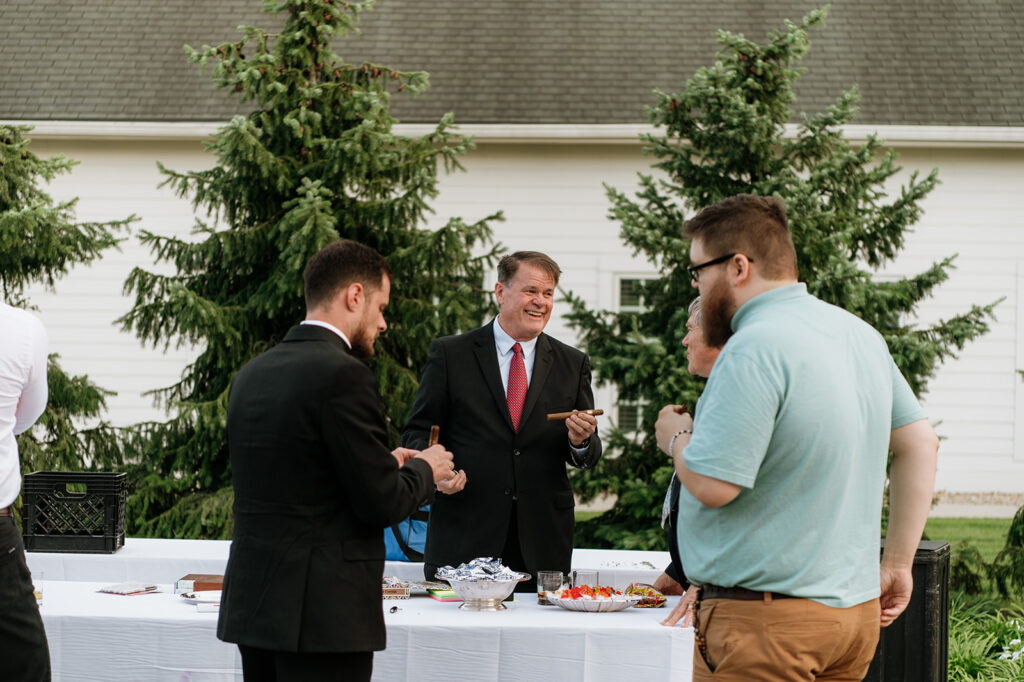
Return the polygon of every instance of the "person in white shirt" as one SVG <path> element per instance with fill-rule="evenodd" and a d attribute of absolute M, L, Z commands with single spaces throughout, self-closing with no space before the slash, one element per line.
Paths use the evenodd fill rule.
<path fill-rule="evenodd" d="M 0 652 L 0 680 L 50 680 L 49 650 L 25 557 L 21 534 L 15 521 L 12 506 L 18 496 L 21 484 L 19 454 L 15 436 L 31 427 L 44 411 L 47 400 L 47 337 L 41 321 L 32 314 L 0 302 Z"/>

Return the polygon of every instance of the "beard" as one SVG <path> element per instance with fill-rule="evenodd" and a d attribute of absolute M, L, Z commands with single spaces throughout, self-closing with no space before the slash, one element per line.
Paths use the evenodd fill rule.
<path fill-rule="evenodd" d="M 351 350 L 354 357 L 363 360 L 369 360 L 375 354 L 374 345 L 376 337 L 376 325 L 367 319 L 364 319 L 352 335 L 351 342 L 352 346 Z"/>
<path fill-rule="evenodd" d="M 721 283 L 712 287 L 711 291 L 702 296 L 702 318 L 701 325 L 705 342 L 712 348 L 722 348 L 734 332 L 731 327 L 731 320 L 737 309 L 734 298 L 731 291 L 725 283 Z"/>

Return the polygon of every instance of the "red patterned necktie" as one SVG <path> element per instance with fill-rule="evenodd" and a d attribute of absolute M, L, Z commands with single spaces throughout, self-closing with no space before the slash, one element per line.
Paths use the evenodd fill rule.
<path fill-rule="evenodd" d="M 507 403 L 514 430 L 518 432 L 527 390 L 527 380 L 521 345 L 517 342 L 513 346 L 513 355 L 509 371 L 507 390 Z"/>

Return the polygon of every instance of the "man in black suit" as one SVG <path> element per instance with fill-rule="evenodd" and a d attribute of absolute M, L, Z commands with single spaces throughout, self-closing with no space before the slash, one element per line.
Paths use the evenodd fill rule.
<path fill-rule="evenodd" d="M 403 518 L 432 497 L 435 482 L 452 476 L 452 454 L 437 446 L 418 452 L 402 447 L 389 452 L 374 374 L 358 359 L 371 357 L 375 338 L 387 327 L 382 313 L 389 300 L 391 273 L 385 260 L 370 247 L 342 239 L 327 246 L 311 258 L 304 273 L 307 320 L 290 330 L 282 343 L 244 365 L 231 384 L 228 408 L 228 440 L 234 491 L 234 533 L 225 579 L 218 625 L 218 638 L 239 644 L 245 680 L 370 680 L 373 651 L 385 649 L 381 588 L 385 549 L 381 530 Z"/>
<path fill-rule="evenodd" d="M 431 424 L 439 424 L 441 442 L 454 453 L 458 475 L 438 484 L 439 495 L 431 509 L 425 551 L 425 576 L 432 580 L 438 566 L 458 564 L 481 556 L 501 557 L 507 566 L 531 574 L 532 580 L 519 584 L 518 591 L 535 591 L 537 570 L 570 570 L 574 528 L 574 498 L 564 465 L 592 468 L 603 453 L 594 416 L 576 413 L 563 421 L 547 422 L 546 414 L 594 408 L 588 356 L 542 333 L 551 315 L 560 270 L 553 260 L 539 252 L 517 252 L 500 260 L 495 294 L 501 311 L 492 323 L 461 335 L 434 340 L 402 441 L 408 448 L 425 446 Z"/>

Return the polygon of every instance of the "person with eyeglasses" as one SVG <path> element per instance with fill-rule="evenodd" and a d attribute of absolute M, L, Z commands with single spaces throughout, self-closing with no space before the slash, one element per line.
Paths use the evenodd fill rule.
<path fill-rule="evenodd" d="M 694 680 L 860 680 L 866 674 L 883 628 L 905 609 L 911 596 L 913 560 L 931 504 L 939 440 L 879 333 L 852 313 L 814 298 L 798 280 L 796 253 L 781 199 L 739 194 L 705 208 L 685 224 L 682 235 L 690 240 L 690 274 L 703 302 L 702 327 L 707 344 L 724 345 L 693 417 L 673 404 L 662 408 L 656 426 L 657 445 L 672 458 L 683 488 L 679 503 L 679 552 L 689 580 L 700 586 L 695 611 Z M 885 550 L 879 565 L 881 503 L 889 449 L 893 454 L 890 482 L 890 516 Z"/>

